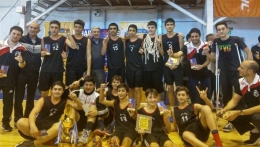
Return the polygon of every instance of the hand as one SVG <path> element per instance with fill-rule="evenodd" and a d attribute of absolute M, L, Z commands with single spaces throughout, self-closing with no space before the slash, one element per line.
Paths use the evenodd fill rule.
<path fill-rule="evenodd" d="M 139 131 L 138 129 L 138 133 L 141 135 L 144 135 L 145 134 L 144 130 L 140 129 Z"/>
<path fill-rule="evenodd" d="M 39 131 L 37 127 L 35 126 L 31 127 L 33 126 L 30 126 L 30 134 L 33 138 L 37 138 L 39 135 Z"/>
<path fill-rule="evenodd" d="M 19 53 L 19 55 L 15 57 L 15 61 L 16 59 L 19 63 L 23 63 L 24 61 L 21 55 L 21 53 Z"/>
<path fill-rule="evenodd" d="M 171 112 L 168 110 L 164 110 L 163 113 L 164 119 L 168 122 L 171 115 Z"/>
<path fill-rule="evenodd" d="M 178 35 L 178 37 L 180 37 L 184 38 L 184 34 L 181 32 L 179 32 Z"/>
<path fill-rule="evenodd" d="M 65 26 L 65 32 L 66 34 L 70 34 L 70 29 Z"/>
<path fill-rule="evenodd" d="M 207 86 L 205 90 L 200 90 L 196 85 L 196 88 L 199 94 L 201 99 L 208 99 L 207 94 L 208 88 Z"/>
<path fill-rule="evenodd" d="M 203 51 L 205 54 L 209 53 L 210 49 L 209 50 L 209 45 L 205 45 L 207 46 L 203 47 Z"/>
<path fill-rule="evenodd" d="M 43 57 L 47 55 L 47 52 L 45 51 L 41 51 L 41 56 Z"/>
<path fill-rule="evenodd" d="M 176 69 L 178 66 L 177 65 L 173 65 L 173 66 L 168 67 L 172 70 Z"/>
<path fill-rule="evenodd" d="M 145 53 L 144 52 L 143 48 L 140 47 L 139 49 L 139 53 L 141 54 Z"/>
<path fill-rule="evenodd" d="M 62 58 L 65 59 L 67 58 L 67 53 L 63 51 L 61 54 Z"/>
<path fill-rule="evenodd" d="M 161 45 L 161 39 L 159 35 L 156 39 L 157 46 L 160 45 Z"/>
<path fill-rule="evenodd" d="M 196 68 L 190 68 L 193 70 L 201 70 L 203 67 L 204 66 L 199 64 L 194 66 L 196 66 Z"/>
<path fill-rule="evenodd" d="M 136 115 L 135 110 L 136 109 L 129 109 L 128 112 L 131 118 L 132 117 Z"/>
<path fill-rule="evenodd" d="M 232 121 L 240 115 L 240 112 L 237 110 L 233 111 L 228 111 L 224 114 L 222 118 L 229 121 Z"/>
<path fill-rule="evenodd" d="M 170 58 L 173 54 L 173 52 L 172 48 L 169 48 L 167 51 L 167 52 Z"/>
<path fill-rule="evenodd" d="M 94 117 L 97 116 L 98 112 L 96 109 L 94 110 L 90 110 L 87 114 L 86 112 L 86 116 Z"/>
<path fill-rule="evenodd" d="M 223 114 L 226 112 L 225 109 L 222 109 L 218 110 L 216 114 L 217 116 L 222 118 Z"/>
<path fill-rule="evenodd" d="M 124 34 L 124 38 L 123 36 L 122 41 L 124 42 L 128 39 L 130 38 L 126 35 L 126 31 Z"/>
<path fill-rule="evenodd" d="M 256 59 L 260 60 L 259 53 L 257 50 L 255 55 L 254 55 Z"/>
<path fill-rule="evenodd" d="M 109 38 L 110 37 L 106 36 L 103 41 L 103 44 L 108 44 Z"/>
<path fill-rule="evenodd" d="M 105 90 L 105 89 L 109 83 L 109 82 L 105 83 L 102 83 L 100 86 L 100 90 Z"/>
<path fill-rule="evenodd" d="M 89 38 L 93 37 L 92 31 L 91 33 L 90 33 L 85 37 L 89 37 Z"/>
<path fill-rule="evenodd" d="M 70 89 L 69 92 L 70 90 L 69 98 L 70 98 L 74 101 L 78 100 L 77 99 L 77 95 L 73 92 L 72 93 Z"/>
<path fill-rule="evenodd" d="M 0 73 L 0 78 L 3 78 L 4 77 L 4 73 Z"/>

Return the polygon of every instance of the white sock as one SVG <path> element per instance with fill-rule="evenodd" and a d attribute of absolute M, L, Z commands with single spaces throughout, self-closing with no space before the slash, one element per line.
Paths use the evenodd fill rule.
<path fill-rule="evenodd" d="M 253 133 L 259 133 L 259 131 L 256 127 L 252 130 L 250 131 Z"/>

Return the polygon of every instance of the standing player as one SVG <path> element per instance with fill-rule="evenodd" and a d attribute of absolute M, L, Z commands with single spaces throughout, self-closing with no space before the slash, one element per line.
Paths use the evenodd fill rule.
<path fill-rule="evenodd" d="M 129 88 L 129 97 L 131 98 L 135 98 L 136 100 L 136 108 L 139 108 L 141 97 L 141 89 L 143 81 L 142 60 L 142 54 L 140 54 L 140 50 L 142 43 L 142 39 L 136 37 L 137 31 L 137 26 L 133 24 L 131 24 L 128 28 L 128 34 L 130 38 L 125 42 L 126 63 L 126 80 L 128 84 Z"/>
<path fill-rule="evenodd" d="M 122 39 L 118 36 L 117 35 L 118 30 L 118 26 L 116 23 L 113 23 L 109 24 L 109 33 L 110 37 L 106 37 L 103 42 L 103 45 L 101 53 L 103 55 L 105 55 L 107 51 L 107 57 L 108 73 L 107 82 L 109 82 L 109 87 L 111 87 L 111 80 L 114 75 L 118 75 L 122 77 L 123 81 L 125 81 L 125 65 L 124 61 L 125 57 L 124 48 L 124 43 Z"/>
<path fill-rule="evenodd" d="M 164 63 L 166 63 L 169 58 L 169 56 L 167 52 L 169 49 L 172 50 L 174 51 L 172 52 L 176 52 L 180 51 L 184 44 L 184 42 L 183 37 L 174 32 L 175 22 L 172 18 L 169 18 L 165 20 L 165 27 L 167 31 L 167 34 L 162 35 L 162 49 L 163 47 L 162 53 L 164 57 Z M 175 65 L 171 67 L 165 66 L 164 67 L 164 79 L 168 89 L 168 96 L 169 102 L 171 107 L 175 106 L 174 91 L 174 86 L 173 88 L 174 81 L 176 86 L 182 86 L 183 84 L 183 70 L 181 65 L 182 57 L 180 57 L 179 60 L 179 65 Z"/>
<path fill-rule="evenodd" d="M 68 51 L 67 49 L 68 55 L 66 63 L 66 84 L 67 86 L 71 84 L 82 77 L 84 72 L 86 71 L 86 73 L 89 77 L 91 70 L 91 43 L 90 39 L 87 38 L 82 35 L 82 30 L 83 32 L 85 24 L 81 19 L 80 21 L 79 19 L 74 21 L 74 28 L 75 34 L 73 35 L 72 36 L 77 45 L 77 49 L 74 49 L 68 46 Z M 86 70 L 87 68 L 87 72 Z"/>
<path fill-rule="evenodd" d="M 260 35 L 258 38 L 258 44 L 252 47 L 251 50 L 252 54 L 254 55 L 253 58 L 258 64 L 259 66 L 260 64 L 260 53 L 259 55 L 260 51 Z M 260 75 L 260 71 L 258 69 L 257 74 Z"/>
<path fill-rule="evenodd" d="M 65 51 L 65 44 L 74 49 L 78 48 L 75 42 L 70 33 L 70 29 L 66 29 L 66 33 L 68 37 L 68 40 L 65 36 L 59 35 L 60 26 L 60 22 L 56 20 L 54 20 L 50 22 L 50 27 L 51 35 L 47 37 L 44 37 L 42 41 L 42 47 L 41 56 L 44 57 L 43 63 L 42 63 L 39 81 L 39 88 L 41 91 L 41 96 L 47 96 L 51 84 L 56 81 L 62 81 L 63 77 L 64 67 L 63 65 L 62 54 L 65 54 L 64 49 Z"/>

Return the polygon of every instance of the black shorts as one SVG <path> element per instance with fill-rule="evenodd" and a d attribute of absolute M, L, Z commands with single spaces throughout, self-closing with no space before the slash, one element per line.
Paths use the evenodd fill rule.
<path fill-rule="evenodd" d="M 87 120 L 88 119 L 86 115 L 85 117 L 85 112 L 82 110 L 78 110 L 77 112 L 79 113 L 80 117 L 79 121 L 77 123 L 77 127 L 79 132 L 86 128 Z M 97 128 L 98 124 L 97 118 L 93 126 L 92 131 L 96 129 L 94 128 Z"/>
<path fill-rule="evenodd" d="M 171 141 L 168 136 L 168 135 L 164 133 L 159 134 L 153 133 L 155 134 L 145 134 L 144 137 L 144 142 L 145 146 L 149 147 L 151 143 L 156 142 L 154 143 L 158 143 L 160 147 L 163 147 L 166 141 Z"/>
<path fill-rule="evenodd" d="M 126 80 L 129 87 L 129 88 L 142 87 L 143 85 L 143 72 L 140 70 L 126 70 Z"/>
<path fill-rule="evenodd" d="M 106 126 L 110 124 L 111 124 L 114 119 L 114 111 L 109 110 L 109 114 L 108 117 L 104 118 L 104 125 Z"/>
<path fill-rule="evenodd" d="M 80 80 L 78 79 L 82 78 L 83 75 L 85 71 L 84 70 L 80 71 L 76 71 L 68 69 L 66 71 L 66 85 L 68 86 L 74 82 L 75 81 Z"/>
<path fill-rule="evenodd" d="M 161 70 L 157 71 L 143 71 L 143 78 L 144 82 L 143 85 L 143 89 L 144 91 L 148 89 L 148 88 L 152 88 L 156 89 L 158 93 L 162 93 L 164 91 L 162 79 L 163 75 L 163 71 Z"/>
<path fill-rule="evenodd" d="M 108 69 L 108 73 L 107 82 L 109 82 L 109 85 L 107 85 L 111 88 L 113 87 L 111 85 L 113 76 L 117 75 L 121 76 L 123 84 L 125 81 L 125 68 L 124 67 L 122 68 Z"/>
<path fill-rule="evenodd" d="M 134 130 L 136 129 L 126 128 L 119 126 L 120 127 L 116 127 L 114 132 L 113 135 L 114 136 L 115 136 L 119 139 L 120 143 L 121 144 L 124 138 L 127 137 L 131 139 L 132 141 L 132 143 L 136 140 L 139 134 L 138 135 L 137 131 Z"/>
<path fill-rule="evenodd" d="M 38 86 L 41 91 L 45 91 L 49 90 L 52 84 L 57 81 L 62 81 L 63 83 L 63 72 L 57 73 L 41 72 L 40 75 L 39 82 L 39 86 Z"/>
<path fill-rule="evenodd" d="M 198 121 L 194 122 L 187 127 L 186 126 L 185 131 L 187 131 L 191 132 L 196 135 L 196 136 L 200 141 L 205 142 L 208 140 L 210 131 L 209 128 L 205 129 L 202 125 L 200 121 L 201 120 L 196 120 Z M 184 140 L 182 139 L 184 142 L 187 146 L 190 146 L 190 144 Z M 181 133 L 181 138 L 182 138 L 182 134 Z"/>
<path fill-rule="evenodd" d="M 175 85 L 178 86 L 182 86 L 183 84 L 183 69 L 179 67 L 173 70 L 172 70 L 168 67 L 165 66 L 164 69 L 164 80 L 167 85 L 173 85 L 174 81 L 175 83 Z"/>

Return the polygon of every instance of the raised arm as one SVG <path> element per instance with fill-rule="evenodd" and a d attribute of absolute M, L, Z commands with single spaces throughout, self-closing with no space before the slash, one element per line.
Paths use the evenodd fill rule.
<path fill-rule="evenodd" d="M 91 72 L 91 63 L 92 65 L 91 61 L 92 63 L 91 49 L 91 41 L 88 37 L 87 44 L 87 48 L 86 46 L 87 52 L 87 76 L 90 76 Z"/>
<path fill-rule="evenodd" d="M 105 56 L 103 55 L 105 55 L 107 50 L 108 44 L 109 39 L 108 36 L 104 38 L 102 47 L 101 51 L 101 55 Z"/>
<path fill-rule="evenodd" d="M 212 111 L 214 108 L 214 107 L 212 103 L 208 98 L 207 95 L 208 87 L 204 90 L 200 90 L 196 85 L 196 88 L 199 94 L 201 99 L 207 104 L 205 105 L 208 105 L 211 109 Z M 200 109 L 199 110 L 200 112 Z"/>
<path fill-rule="evenodd" d="M 100 89 L 99 102 L 104 105 L 112 107 L 114 106 L 114 100 L 106 100 L 104 99 L 105 95 L 104 96 L 105 88 L 108 84 L 109 83 L 104 84 L 104 83 L 100 85 Z"/>

